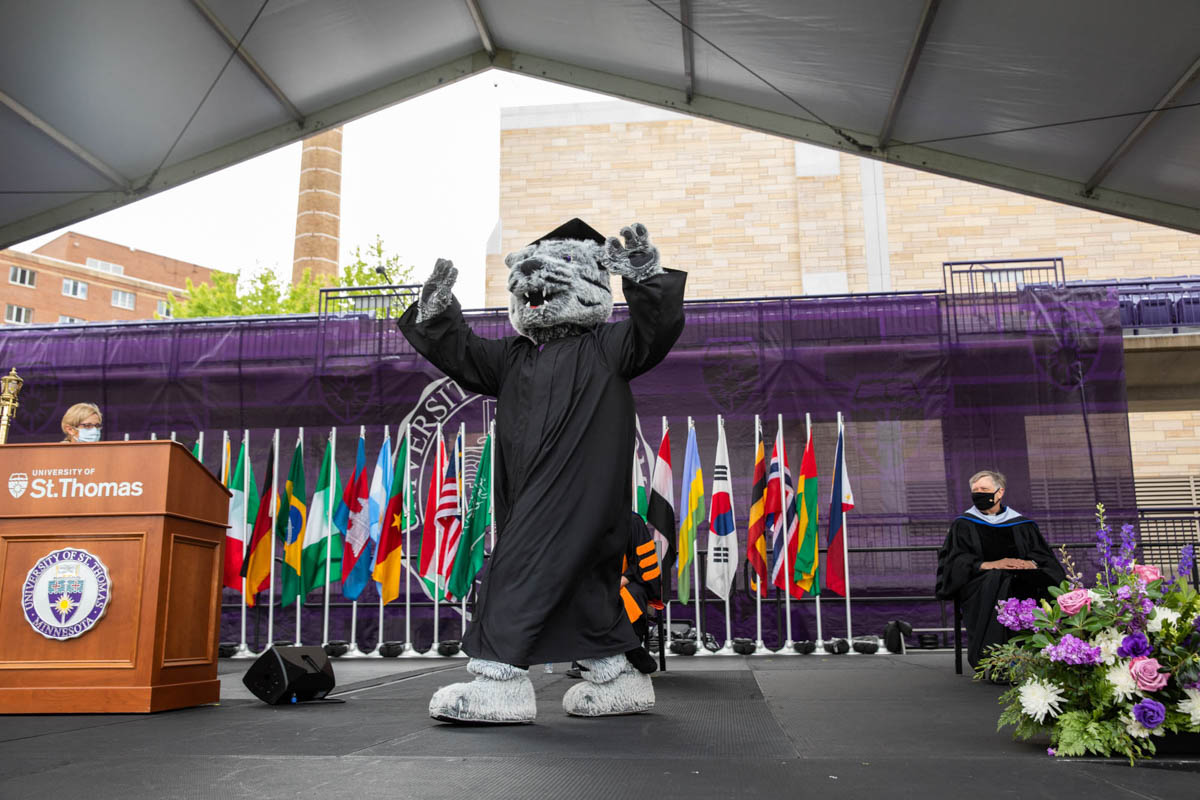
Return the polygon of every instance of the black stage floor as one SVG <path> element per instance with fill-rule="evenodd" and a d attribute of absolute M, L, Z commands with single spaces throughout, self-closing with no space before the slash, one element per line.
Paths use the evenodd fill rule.
<path fill-rule="evenodd" d="M 536 725 L 501 728 L 457 728 L 432 722 L 426 712 L 429 695 L 441 684 L 466 678 L 461 661 L 421 660 L 335 663 L 343 704 L 270 707 L 248 697 L 238 679 L 248 662 L 222 662 L 223 701 L 218 705 L 152 715 L 0 716 L 0 798 L 82 798 L 310 798 L 331 797 L 468 798 L 604 798 L 810 797 L 947 798 L 1200 798 L 1200 763 L 1176 758 L 1130 769 L 1124 761 L 1050 759 L 1042 746 L 1017 743 L 995 729 L 999 688 L 954 675 L 949 655 L 923 653 L 904 656 L 844 656 L 672 658 L 669 672 L 655 676 L 658 706 L 651 714 L 594 720 L 568 718 L 561 711 L 561 696 L 570 683 L 559 664 L 554 675 L 530 670 L 538 690 L 539 716 Z"/>

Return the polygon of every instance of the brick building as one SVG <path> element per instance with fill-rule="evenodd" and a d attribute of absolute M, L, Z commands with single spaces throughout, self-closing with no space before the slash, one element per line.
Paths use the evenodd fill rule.
<path fill-rule="evenodd" d="M 501 123 L 500 226 L 488 248 L 486 305 L 507 306 L 505 255 L 577 214 L 606 235 L 635 220 L 646 224 L 666 263 L 689 271 L 689 299 L 935 289 L 943 286 L 942 261 L 1063 256 L 1068 280 L 1200 275 L 1200 236 L 1193 235 L 823 149 L 756 132 L 618 101 L 614 102 L 504 109 Z M 1200 411 L 1171 410 L 1130 413 L 1135 469 L 1138 480 L 1200 476 Z"/>
<path fill-rule="evenodd" d="M 188 278 L 195 284 L 207 283 L 214 270 L 186 262 L 68 231 L 29 254 L 9 249 L 0 251 L 0 267 L 7 275 L 7 280 L 0 279 L 0 302 L 5 308 L 4 324 L 47 324 L 146 319 L 167 316 L 167 294 L 184 295 Z"/>

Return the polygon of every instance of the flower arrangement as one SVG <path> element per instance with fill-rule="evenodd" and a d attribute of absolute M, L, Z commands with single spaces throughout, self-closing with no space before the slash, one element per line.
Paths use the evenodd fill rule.
<path fill-rule="evenodd" d="M 1103 505 L 1098 505 L 1097 542 L 1102 568 L 1093 588 L 1085 588 L 1068 555 L 1062 550 L 1067 579 L 1058 587 L 1050 589 L 1054 602 L 1010 598 L 997 604 L 997 620 L 1015 633 L 1008 642 L 991 648 L 979 664 L 977 678 L 985 676 L 1012 681 L 1012 687 L 999 698 L 1003 708 L 997 729 L 1013 726 L 1015 738 L 1026 739 L 1041 734 L 1050 736 L 1050 755 L 1064 756 L 1124 754 L 1132 761 L 1155 754 L 1155 739 L 1167 733 L 1200 732 L 1200 596 L 1187 584 L 1195 562 L 1192 544 L 1182 548 L 1175 577 L 1167 580 L 1156 567 L 1136 563 L 1137 535 L 1131 525 L 1123 526 L 1117 543 L 1105 520 Z"/>

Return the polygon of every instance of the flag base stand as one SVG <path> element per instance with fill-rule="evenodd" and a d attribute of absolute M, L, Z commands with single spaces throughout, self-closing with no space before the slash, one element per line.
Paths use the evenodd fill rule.
<path fill-rule="evenodd" d="M 411 643 L 407 642 L 403 645 L 402 651 L 396 658 L 420 658 L 424 655 L 418 652 L 417 652 Z"/>
<path fill-rule="evenodd" d="M 368 653 L 364 652 L 358 647 L 357 643 L 351 643 L 347 651 L 337 658 L 342 659 L 354 659 L 371 657 Z"/>
<path fill-rule="evenodd" d="M 240 643 L 237 648 L 231 656 L 228 657 L 231 659 L 251 659 L 256 658 L 260 655 L 251 650 L 246 643 Z"/>
<path fill-rule="evenodd" d="M 800 655 L 794 650 L 794 642 L 790 639 L 786 639 L 781 649 L 773 654 L 777 656 L 796 656 Z"/>
<path fill-rule="evenodd" d="M 764 641 L 760 639 L 755 641 L 755 650 L 752 656 L 769 656 L 774 654 L 767 647 Z"/>
<path fill-rule="evenodd" d="M 727 641 L 721 648 L 714 652 L 712 652 L 712 655 L 722 656 L 729 655 L 738 655 L 734 650 L 731 641 Z"/>

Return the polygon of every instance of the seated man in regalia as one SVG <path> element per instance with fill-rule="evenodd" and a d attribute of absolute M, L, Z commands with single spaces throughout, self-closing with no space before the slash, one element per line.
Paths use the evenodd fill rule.
<path fill-rule="evenodd" d="M 997 621 L 996 604 L 1009 598 L 1049 598 L 1048 588 L 1064 581 L 1064 570 L 1034 522 L 1003 503 L 1006 487 L 1005 477 L 999 472 L 985 469 L 970 478 L 972 506 L 952 522 L 944 544 L 938 552 L 936 594 L 939 599 L 958 599 L 962 607 L 964 624 L 968 633 L 968 660 L 973 669 L 989 647 L 1006 641 L 1011 632 Z"/>

